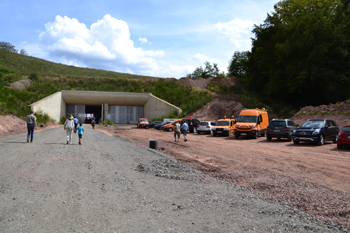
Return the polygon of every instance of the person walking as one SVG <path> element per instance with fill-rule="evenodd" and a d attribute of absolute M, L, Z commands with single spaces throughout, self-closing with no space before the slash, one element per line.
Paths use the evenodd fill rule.
<path fill-rule="evenodd" d="M 73 120 L 74 122 L 74 133 L 76 133 L 77 129 L 77 128 L 79 121 L 75 116 Z"/>
<path fill-rule="evenodd" d="M 64 126 L 64 130 L 66 130 L 67 138 L 67 144 L 72 144 L 72 132 L 74 128 L 74 124 L 73 117 L 71 114 L 66 120 Z"/>
<path fill-rule="evenodd" d="M 33 141 L 34 134 L 34 130 L 37 126 L 37 119 L 35 115 L 34 117 L 34 111 L 31 111 L 31 114 L 27 116 L 26 120 L 28 133 L 27 136 L 27 143 L 29 143 L 29 137 L 30 139 L 31 144 Z"/>
<path fill-rule="evenodd" d="M 187 138 L 188 124 L 185 122 L 184 122 L 181 128 L 182 128 L 184 137 L 184 141 L 187 142 Z"/>
<path fill-rule="evenodd" d="M 181 131 L 180 130 L 181 126 L 179 122 L 177 122 L 175 123 L 174 138 L 176 143 L 176 136 L 178 136 L 178 138 L 177 142 L 179 142 L 180 136 Z"/>
<path fill-rule="evenodd" d="M 83 133 L 84 131 L 84 127 L 83 129 L 82 123 L 79 123 L 79 127 L 77 127 L 78 134 L 79 140 L 79 145 L 81 145 Z"/>

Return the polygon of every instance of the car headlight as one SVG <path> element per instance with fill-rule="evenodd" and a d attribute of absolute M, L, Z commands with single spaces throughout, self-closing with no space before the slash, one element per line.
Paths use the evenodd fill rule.
<path fill-rule="evenodd" d="M 293 134 L 297 133 L 296 132 L 296 130 L 293 130 Z"/>
<path fill-rule="evenodd" d="M 316 135 L 319 134 L 320 130 L 321 129 L 316 129 L 312 134 L 312 135 Z"/>
<path fill-rule="evenodd" d="M 225 128 L 224 129 L 224 130 L 228 130 L 230 128 L 227 127 Z"/>

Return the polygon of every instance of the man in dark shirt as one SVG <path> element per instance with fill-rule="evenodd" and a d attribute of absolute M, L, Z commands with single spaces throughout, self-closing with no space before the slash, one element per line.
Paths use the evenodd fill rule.
<path fill-rule="evenodd" d="M 31 138 L 30 142 L 32 143 L 33 142 L 34 132 L 34 128 L 37 127 L 37 121 L 36 123 L 37 118 L 34 115 L 34 111 L 31 111 L 31 114 L 27 116 L 26 120 L 28 132 L 27 137 L 27 143 L 29 143 L 29 137 Z"/>

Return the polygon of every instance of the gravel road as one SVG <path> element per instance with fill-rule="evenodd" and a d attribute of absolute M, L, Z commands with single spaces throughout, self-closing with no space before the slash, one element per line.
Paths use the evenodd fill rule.
<path fill-rule="evenodd" d="M 263 196 L 246 189 L 197 173 L 178 162 L 170 156 L 142 147 L 137 146 L 118 136 L 109 136 L 86 126 L 82 146 L 78 145 L 78 136 L 74 135 L 73 145 L 66 145 L 63 127 L 43 131 L 35 134 L 34 143 L 26 143 L 25 135 L 13 135 L 0 137 L 0 232 L 205 232 L 347 232 L 347 230 L 331 223 L 318 220 L 287 204 Z"/>

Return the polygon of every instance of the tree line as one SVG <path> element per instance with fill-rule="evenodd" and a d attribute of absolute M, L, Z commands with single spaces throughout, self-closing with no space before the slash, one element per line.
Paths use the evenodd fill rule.
<path fill-rule="evenodd" d="M 257 93 L 271 97 L 295 106 L 317 105 L 350 99 L 350 8 L 350 0 L 286 0 L 275 4 L 273 13 L 269 14 L 263 24 L 255 25 L 253 31 L 256 37 L 252 39 L 252 51 L 235 52 L 230 62 L 229 73 L 240 78 L 247 87 Z"/>

